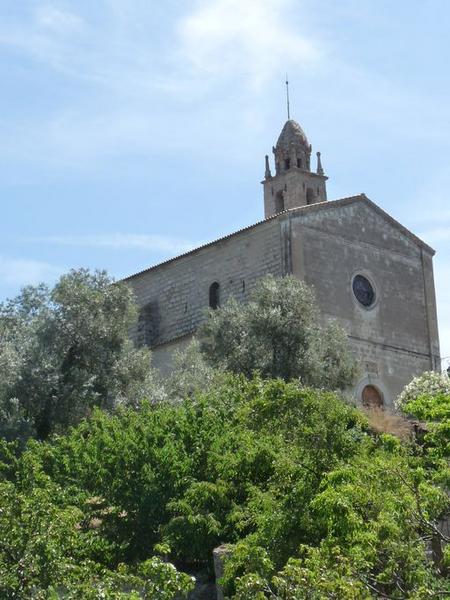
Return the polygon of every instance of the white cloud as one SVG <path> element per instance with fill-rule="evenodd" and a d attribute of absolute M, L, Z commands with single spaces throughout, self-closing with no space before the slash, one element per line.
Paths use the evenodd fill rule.
<path fill-rule="evenodd" d="M 76 76 L 78 71 L 78 77 L 84 77 L 88 72 L 84 69 L 79 69 L 89 49 L 85 44 L 88 29 L 82 17 L 75 13 L 68 10 L 63 10 L 50 5 L 38 5 L 21 20 L 2 18 L 0 25 L 0 45 L 13 48 L 29 56 L 32 60 L 47 64 L 51 68 Z"/>
<path fill-rule="evenodd" d="M 102 0 L 96 6 L 75 0 L 33 0 L 20 18 L 0 14 L 0 43 L 15 48 L 33 61 L 43 63 L 66 78 L 76 91 L 75 96 L 49 103 L 49 108 L 21 115 L 20 121 L 5 118 L 0 127 L 0 159 L 12 158 L 66 167 L 98 168 L 99 162 L 117 155 L 173 152 L 175 147 L 202 153 L 214 128 L 215 147 L 231 147 L 239 130 L 241 141 L 233 152 L 245 154 L 251 141 L 269 119 L 270 99 L 276 92 L 280 110 L 284 112 L 283 81 L 285 70 L 291 73 L 294 103 L 329 115 L 329 121 L 337 125 L 352 119 L 367 126 L 368 110 L 373 123 L 382 119 L 384 126 L 401 130 L 398 135 L 418 135 L 405 111 L 415 115 L 424 106 L 431 106 L 430 99 L 398 88 L 397 84 L 341 61 L 339 47 L 332 45 L 325 23 L 319 31 L 310 3 L 299 0 L 196 0 L 185 3 L 169 3 L 167 8 L 145 0 Z M 444 135 L 448 107 L 439 110 L 435 100 L 429 114 L 435 115 L 439 135 Z M 432 136 L 433 127 L 427 127 L 427 135 Z"/>
<path fill-rule="evenodd" d="M 14 258 L 2 255 L 0 255 L 0 284 L 12 286 L 35 285 L 43 281 L 46 282 L 55 280 L 65 269 L 57 267 L 48 263 L 31 259 Z"/>
<path fill-rule="evenodd" d="M 80 235 L 54 236 L 30 238 L 25 241 L 32 242 L 45 243 L 63 246 L 96 247 L 100 247 L 118 250 L 119 249 L 133 249 L 160 252 L 161 253 L 180 254 L 192 249 L 200 244 L 182 239 L 158 235 L 150 235 L 132 234 L 114 233 L 112 234 Z"/>
<path fill-rule="evenodd" d="M 41 5 L 43 6 L 38 6 L 35 14 L 38 26 L 51 30 L 59 34 L 65 34 L 82 30 L 84 25 L 83 19 L 79 16 L 67 10 L 63 10 L 50 5 Z"/>
<path fill-rule="evenodd" d="M 173 152 L 174 147 L 192 151 L 194 146 L 201 151 L 210 139 L 210 125 L 214 127 L 216 147 L 231 143 L 236 129 L 243 128 L 250 133 L 259 127 L 263 105 L 253 100 L 261 85 L 276 74 L 281 90 L 285 70 L 315 65 L 322 55 L 317 43 L 304 35 L 299 24 L 291 25 L 290 14 L 301 12 L 303 4 L 290 0 L 201 0 L 187 3 L 173 13 L 153 6 L 146 0 L 101 0 L 102 18 L 87 4 L 73 0 L 40 2 L 35 0 L 20 18 L 5 15 L 0 21 L 0 44 L 14 48 L 32 61 L 44 64 L 74 84 L 77 96 L 56 103 L 39 114 L 22 115 L 21 120 L 0 120 L 0 146 L 0 156 L 47 164 L 53 167 L 97 168 L 100 162 L 113 156 L 129 153 Z M 211 97 L 211 89 L 227 89 Z M 236 107 L 232 105 L 234 89 L 237 93 Z M 169 104 L 172 115 L 166 117 Z"/>
<path fill-rule="evenodd" d="M 176 94 L 191 87 L 193 92 L 202 86 L 197 77 L 223 78 L 245 76 L 251 86 L 259 86 L 276 74 L 281 80 L 285 69 L 311 67 L 323 56 L 323 48 L 319 47 L 318 41 L 301 32 L 301 23 L 296 22 L 295 29 L 291 24 L 291 15 L 302 11 L 302 4 L 293 0 L 203 0 L 188 4 L 181 17 L 163 24 L 167 29 L 164 39 L 172 42 L 166 46 L 154 46 L 152 32 L 158 34 L 159 15 L 149 3 L 138 0 L 127 0 L 126 4 L 113 0 L 102 0 L 103 19 L 97 22 L 92 12 L 74 2 L 37 4 L 25 20 L 0 23 L 0 43 L 18 48 L 36 59 L 77 78 L 91 81 L 132 94 L 136 91 L 151 93 L 158 89 L 163 92 Z"/>
<path fill-rule="evenodd" d="M 248 77 L 250 84 L 258 87 L 277 73 L 281 80 L 285 73 L 279 71 L 293 66 L 300 67 L 311 67 L 321 58 L 322 53 L 317 44 L 307 37 L 293 30 L 288 15 L 294 4 L 291 0 L 227 0 L 201 0 L 194 11 L 181 19 L 178 25 L 180 46 L 179 51 L 182 60 L 186 61 L 201 75 L 230 76 L 243 75 Z M 297 1 L 296 8 L 302 8 Z"/>
<path fill-rule="evenodd" d="M 96 20 L 97 11 L 88 9 L 77 3 L 69 0 L 62 9 L 58 4 L 37 4 L 20 19 L 7 18 L 5 14 L 0 22 L 0 45 L 8 46 L 16 49 L 33 60 L 44 64 L 76 81 L 80 81 L 112 90 L 116 93 L 130 94 L 148 92 L 155 88 L 150 73 L 155 71 L 152 61 L 154 54 L 150 35 L 144 38 L 136 33 L 151 16 L 150 7 L 144 8 L 135 0 L 130 0 L 130 12 L 134 18 L 125 18 L 127 12 L 117 10 L 113 0 L 103 0 L 101 13 L 103 18 Z M 156 23 L 147 22 L 149 33 Z"/>

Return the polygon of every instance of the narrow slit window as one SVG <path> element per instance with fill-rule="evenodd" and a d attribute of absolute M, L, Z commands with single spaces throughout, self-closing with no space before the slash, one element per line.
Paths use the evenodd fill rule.
<path fill-rule="evenodd" d="M 284 200 L 284 196 L 282 191 L 278 191 L 276 195 L 275 200 L 275 212 L 277 213 L 281 212 L 285 210 Z"/>
<path fill-rule="evenodd" d="M 220 286 L 218 282 L 215 282 L 210 285 L 209 292 L 209 307 L 215 310 L 220 306 Z"/>

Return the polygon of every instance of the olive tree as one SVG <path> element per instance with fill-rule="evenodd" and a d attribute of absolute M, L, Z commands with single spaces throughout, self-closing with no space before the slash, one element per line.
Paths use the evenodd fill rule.
<path fill-rule="evenodd" d="M 32 424 L 39 438 L 45 438 L 53 431 L 66 428 L 88 414 L 94 406 L 111 408 L 122 402 L 134 403 L 155 391 L 154 377 L 150 364 L 150 355 L 148 349 L 136 349 L 129 338 L 129 329 L 136 317 L 136 310 L 131 291 L 125 284 L 115 282 L 103 271 L 91 272 L 81 268 L 62 276 L 53 289 L 43 285 L 24 288 L 18 297 L 0 305 L 0 363 L 3 367 L 0 374 L 0 405 L 4 414 L 10 412 L 11 399 L 15 399 L 14 409 Z"/>
<path fill-rule="evenodd" d="M 321 324 L 313 288 L 291 276 L 278 279 L 268 276 L 257 283 L 247 303 L 240 303 L 231 298 L 223 307 L 209 312 L 209 317 L 199 330 L 201 350 L 210 364 L 250 376 L 257 370 L 265 377 L 280 378 L 286 380 L 299 379 L 306 385 L 331 389 L 344 389 L 352 383 L 356 372 L 356 364 L 349 350 L 345 333 L 337 323 Z"/>

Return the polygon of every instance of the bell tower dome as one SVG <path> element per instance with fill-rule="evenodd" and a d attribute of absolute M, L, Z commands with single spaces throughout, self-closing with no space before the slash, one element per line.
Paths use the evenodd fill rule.
<path fill-rule="evenodd" d="M 317 165 L 316 172 L 311 171 L 310 162 L 312 149 L 303 130 L 296 121 L 289 119 L 284 126 L 273 150 L 275 165 L 275 175 L 272 176 L 268 156 L 265 157 L 265 179 L 263 180 L 264 192 L 265 218 L 285 210 L 327 200 L 326 191 L 326 182 L 327 178 L 324 174 L 321 162 L 320 152 L 317 152 Z"/>

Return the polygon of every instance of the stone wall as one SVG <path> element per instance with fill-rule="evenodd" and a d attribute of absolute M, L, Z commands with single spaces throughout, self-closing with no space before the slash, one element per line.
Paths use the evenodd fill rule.
<path fill-rule="evenodd" d="M 360 378 L 356 386 L 356 394 L 358 398 L 365 384 L 375 385 L 381 393 L 386 404 L 390 405 L 406 383 L 414 376 L 437 365 L 439 354 L 431 254 L 363 200 L 346 204 L 326 203 L 326 209 L 305 210 L 288 213 L 284 219 L 290 219 L 293 273 L 315 287 L 318 302 L 324 319 L 337 319 L 347 331 L 352 346 L 361 363 Z M 367 309 L 357 301 L 352 290 L 352 281 L 355 274 L 362 274 L 370 280 L 375 290 L 375 303 Z"/>
<path fill-rule="evenodd" d="M 279 212 L 279 207 L 280 197 L 283 210 L 296 208 L 308 204 L 308 200 L 314 202 L 321 202 L 326 200 L 326 177 L 310 172 L 299 169 L 294 166 L 288 171 L 286 171 L 272 178 L 264 180 L 264 202 L 265 218 L 269 217 Z M 312 199 L 308 197 L 308 189 L 312 195 Z"/>
<path fill-rule="evenodd" d="M 219 283 L 220 303 L 224 303 L 231 295 L 241 301 L 245 300 L 256 281 L 265 275 L 282 276 L 283 270 L 282 245 L 279 225 L 275 219 L 261 223 L 180 257 L 157 266 L 125 280 L 132 286 L 138 303 L 142 310 L 141 329 L 154 332 L 151 345 L 160 348 L 160 354 L 166 352 L 164 346 L 179 338 L 183 338 L 195 331 L 202 319 L 209 304 L 209 287 L 215 282 Z M 137 342 L 140 338 L 140 332 L 136 327 L 132 332 L 132 336 Z M 155 322 L 145 325 L 145 319 L 152 318 L 152 314 Z"/>
<path fill-rule="evenodd" d="M 282 276 L 290 273 L 314 286 L 319 307 L 324 320 L 336 319 L 346 330 L 352 347 L 361 365 L 360 376 L 354 391 L 358 400 L 365 385 L 373 385 L 378 389 L 386 405 L 392 405 L 396 396 L 412 377 L 424 371 L 439 367 L 439 345 L 432 265 L 432 251 L 365 198 L 365 196 L 317 204 L 286 212 L 129 278 L 142 312 L 140 324 L 132 333 L 135 340 L 150 343 L 154 349 L 155 364 L 163 370 L 170 366 L 170 357 L 174 349 L 184 347 L 204 317 L 209 301 L 209 288 L 213 282 L 219 283 L 221 304 L 232 296 L 244 302 L 256 281 L 267 274 Z M 358 303 L 352 291 L 352 281 L 355 274 L 362 274 L 370 280 L 375 290 L 375 303 L 366 309 Z"/>

